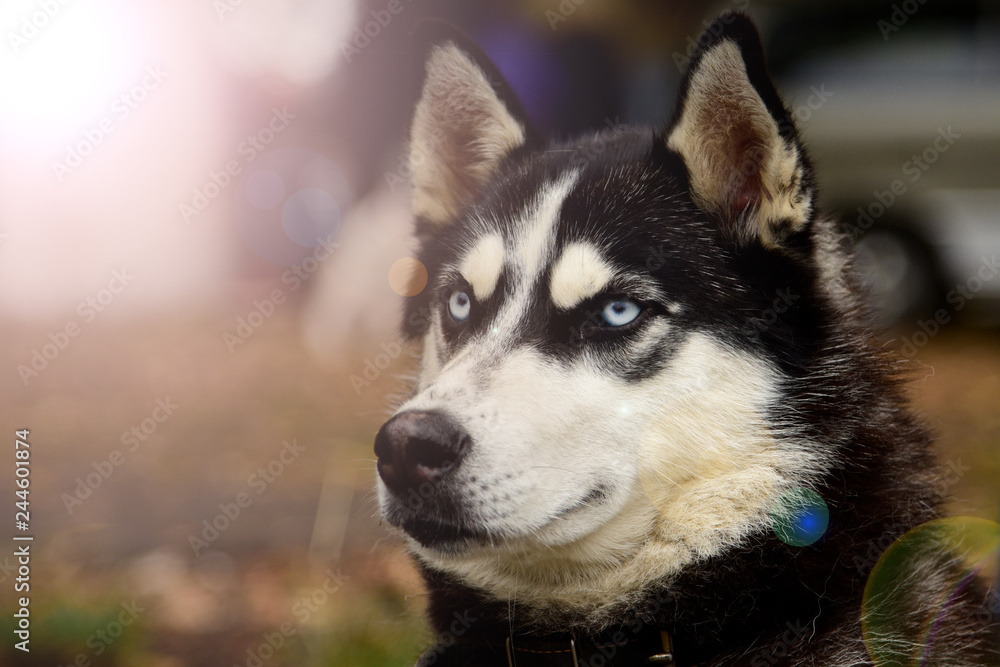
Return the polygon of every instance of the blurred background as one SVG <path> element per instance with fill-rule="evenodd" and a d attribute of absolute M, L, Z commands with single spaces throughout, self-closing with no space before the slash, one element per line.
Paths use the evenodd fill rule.
<path fill-rule="evenodd" d="M 406 33 L 422 17 L 447 18 L 473 36 L 510 80 L 542 135 L 562 137 L 624 123 L 666 122 L 682 70 L 705 24 L 726 8 L 747 11 L 760 23 L 776 78 L 817 165 L 823 200 L 858 245 L 859 270 L 877 304 L 884 338 L 912 362 L 912 399 L 938 434 L 951 512 L 996 520 L 1000 513 L 1000 265 L 1000 4 L 989 2 L 671 2 L 663 0 L 359 0 L 5 1 L 0 13 L 0 354 L 0 423 L 9 442 L 17 429 L 31 429 L 31 654 L 12 649 L 16 567 L 12 545 L 0 550 L 2 601 L 0 664 L 184 667 L 230 665 L 410 665 L 426 642 L 419 579 L 375 510 L 372 439 L 415 361 L 395 330 L 410 246 L 405 133 L 423 64 L 407 49 Z M 0 496 L 13 497 L 14 457 L 9 448 L 0 465 Z"/>

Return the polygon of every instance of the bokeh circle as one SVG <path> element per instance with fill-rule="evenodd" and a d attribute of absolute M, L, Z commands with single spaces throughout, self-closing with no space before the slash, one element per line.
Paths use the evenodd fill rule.
<path fill-rule="evenodd" d="M 291 266 L 313 254 L 315 248 L 329 242 L 338 232 L 343 218 L 352 205 L 353 196 L 347 180 L 338 165 L 317 151 L 296 147 L 282 147 L 261 153 L 242 168 L 234 204 L 234 219 L 241 238 L 256 255 L 281 266 Z"/>
<path fill-rule="evenodd" d="M 813 490 L 802 487 L 795 487 L 782 493 L 771 508 L 770 519 L 772 529 L 777 537 L 788 545 L 799 547 L 811 545 L 817 541 L 825 534 L 829 524 L 829 509 L 822 497 Z"/>
<path fill-rule="evenodd" d="M 928 665 L 941 664 L 942 657 L 936 653 L 935 641 L 943 625 L 968 619 L 950 619 L 949 614 L 957 609 L 967 596 L 978 596 L 979 577 L 1000 577 L 1000 524 L 982 518 L 958 516 L 933 520 L 912 529 L 896 540 L 880 557 L 868 578 L 862 604 L 862 631 L 868 653 L 876 667 L 895 665 Z M 984 606 L 982 612 L 990 614 L 989 608 Z"/>
<path fill-rule="evenodd" d="M 388 281 L 392 290 L 403 297 L 411 297 L 420 294 L 424 289 L 428 281 L 428 273 L 424 264 L 415 258 L 409 257 L 404 257 L 395 261 L 391 266 L 388 273 Z"/>

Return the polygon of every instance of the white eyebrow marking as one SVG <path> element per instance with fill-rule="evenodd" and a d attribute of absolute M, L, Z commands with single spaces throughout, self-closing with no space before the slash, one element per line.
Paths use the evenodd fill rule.
<path fill-rule="evenodd" d="M 518 263 L 523 284 L 527 285 L 535 282 L 543 270 L 550 251 L 555 241 L 557 224 L 563 203 L 579 177 L 579 170 L 566 173 L 558 180 L 548 184 L 540 191 L 534 205 L 526 211 L 521 223 L 521 231 L 514 252 L 514 260 Z"/>
<path fill-rule="evenodd" d="M 613 269 L 603 258 L 592 244 L 584 242 L 574 242 L 567 246 L 553 268 L 550 283 L 550 292 L 553 303 L 562 310 L 568 310 L 605 289 L 614 275 Z"/>
<path fill-rule="evenodd" d="M 547 183 L 540 189 L 534 201 L 521 215 L 518 225 L 519 231 L 513 240 L 513 247 L 507 257 L 511 268 L 512 292 L 495 319 L 495 328 L 503 335 L 512 335 L 516 332 L 518 324 L 527 312 L 531 291 L 540 279 L 556 239 L 558 222 L 562 205 L 579 178 L 579 170 L 573 170 L 563 174 L 558 180 Z"/>
<path fill-rule="evenodd" d="M 476 299 L 481 301 L 489 297 L 495 289 L 503 266 L 504 256 L 504 245 L 500 235 L 493 233 L 480 238 L 462 261 L 459 270 L 463 278 L 471 285 Z"/>

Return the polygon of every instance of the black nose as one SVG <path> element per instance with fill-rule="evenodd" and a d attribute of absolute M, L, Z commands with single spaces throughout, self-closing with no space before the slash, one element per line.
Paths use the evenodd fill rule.
<path fill-rule="evenodd" d="M 390 490 L 398 495 L 405 495 L 409 489 L 414 489 L 427 482 L 437 482 L 457 467 L 472 441 L 466 432 L 442 413 L 413 411 L 397 414 L 382 426 L 375 438 L 374 451 L 378 458 L 377 469 L 383 481 Z"/>

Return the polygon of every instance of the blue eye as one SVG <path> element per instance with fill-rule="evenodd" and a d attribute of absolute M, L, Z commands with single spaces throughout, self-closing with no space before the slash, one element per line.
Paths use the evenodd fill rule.
<path fill-rule="evenodd" d="M 629 324 L 637 318 L 641 312 L 641 308 L 633 302 L 625 299 L 617 299 L 609 302 L 604 308 L 601 313 L 604 320 L 609 326 L 618 327 Z"/>
<path fill-rule="evenodd" d="M 452 318 L 457 321 L 463 321 L 468 318 L 471 310 L 471 300 L 465 292 L 460 291 L 456 291 L 451 294 L 449 301 L 449 312 Z"/>

